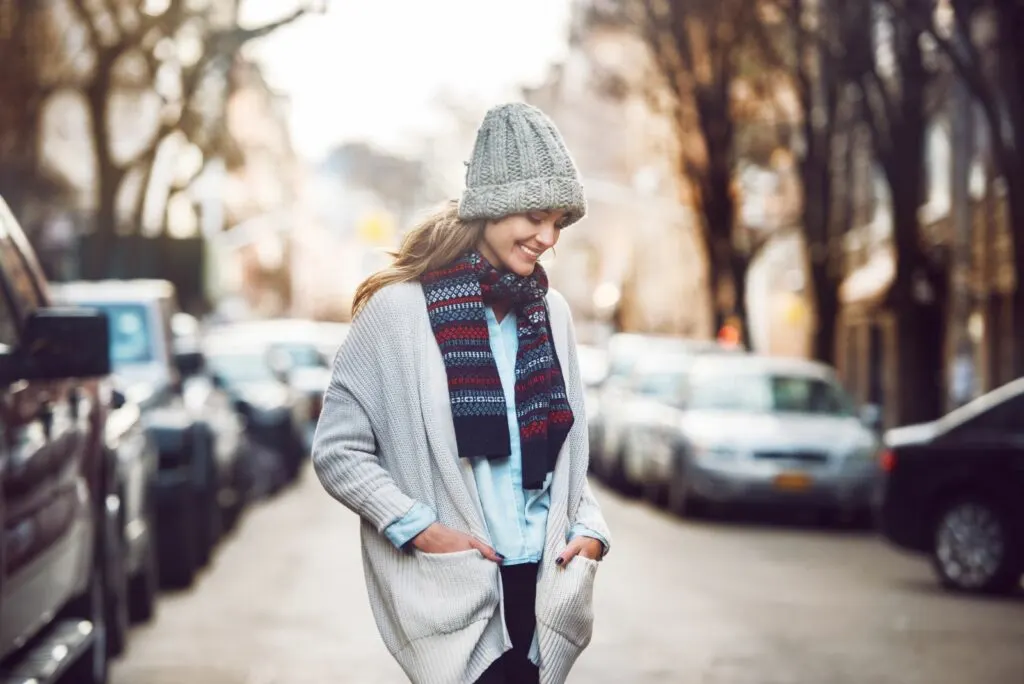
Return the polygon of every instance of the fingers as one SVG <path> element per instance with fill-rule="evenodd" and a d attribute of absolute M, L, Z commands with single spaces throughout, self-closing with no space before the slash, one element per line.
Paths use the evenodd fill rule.
<path fill-rule="evenodd" d="M 489 546 L 471 537 L 471 546 L 479 551 L 487 559 L 499 564 L 504 561 L 504 557 Z"/>
<path fill-rule="evenodd" d="M 556 565 L 563 567 L 573 558 L 580 553 L 581 547 L 581 543 L 579 537 L 570 541 L 566 548 L 563 551 L 555 560 Z"/>

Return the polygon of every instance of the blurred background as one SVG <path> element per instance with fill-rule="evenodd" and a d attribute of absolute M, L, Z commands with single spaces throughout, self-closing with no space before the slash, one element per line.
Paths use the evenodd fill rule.
<path fill-rule="evenodd" d="M 1019 684 L 1024 681 L 1024 43 L 1024 8 L 1018 0 L 13 0 L 0 0 L 0 379 L 4 389 L 4 581 L 0 599 L 0 680 L 135 684 L 174 682 L 401 682 L 404 678 L 376 638 L 364 593 L 354 519 L 324 495 L 308 467 L 308 451 L 333 357 L 348 330 L 355 287 L 387 262 L 405 231 L 437 203 L 459 195 L 477 127 L 486 109 L 507 99 L 533 103 L 555 119 L 581 171 L 591 210 L 543 263 L 573 309 L 585 379 L 593 479 L 617 540 L 596 585 L 597 631 L 569 681 Z M 61 499 L 64 458 L 82 460 L 90 504 Z M 58 318 L 68 305 L 103 311 L 108 332 Z M 91 425 L 59 418 L 84 395 L 99 412 Z M 39 340 L 77 340 L 82 347 L 38 358 Z M 54 549 L 77 536 L 87 544 L 60 556 Z M 89 361 L 91 344 L 111 365 Z"/>

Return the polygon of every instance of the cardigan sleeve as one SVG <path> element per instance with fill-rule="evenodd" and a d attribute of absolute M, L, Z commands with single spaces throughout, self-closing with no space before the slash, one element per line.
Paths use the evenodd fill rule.
<path fill-rule="evenodd" d="M 311 459 L 320 482 L 331 496 L 370 523 L 380 532 L 412 511 L 417 502 L 398 487 L 391 475 L 380 463 L 377 456 L 377 445 L 369 416 L 377 407 L 369 406 L 379 394 L 389 353 L 393 353 L 395 318 L 386 297 L 375 295 L 353 322 L 347 338 L 336 356 L 331 381 L 326 391 L 313 442 Z"/>
<path fill-rule="evenodd" d="M 601 541 L 605 555 L 609 552 L 612 544 L 612 535 L 596 498 L 593 493 L 588 480 L 584 479 L 582 494 L 576 510 L 575 518 L 570 521 L 572 530 L 579 534 L 583 528 L 593 533 L 585 536 L 593 536 Z M 549 291 L 549 302 L 561 308 L 566 327 L 565 334 L 569 350 L 568 359 L 564 359 L 563 370 L 566 383 L 573 385 L 575 397 L 583 397 L 584 391 L 576 347 L 577 343 L 570 310 L 568 304 L 559 292 Z M 579 411 L 572 431 L 579 431 L 579 439 L 588 440 L 588 431 L 585 419 L 585 413 Z M 589 459 L 589 444 L 586 452 Z"/>

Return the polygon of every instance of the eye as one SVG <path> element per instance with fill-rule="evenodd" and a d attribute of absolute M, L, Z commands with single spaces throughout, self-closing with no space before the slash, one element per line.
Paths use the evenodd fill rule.
<path fill-rule="evenodd" d="M 527 216 L 528 220 L 535 224 L 539 224 L 544 221 L 544 217 L 530 212 Z"/>

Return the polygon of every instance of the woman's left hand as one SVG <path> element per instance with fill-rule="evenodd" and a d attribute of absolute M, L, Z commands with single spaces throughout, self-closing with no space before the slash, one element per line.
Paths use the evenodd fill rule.
<path fill-rule="evenodd" d="M 556 560 L 556 564 L 564 568 L 574 556 L 580 555 L 595 561 L 599 561 L 603 553 L 603 546 L 600 541 L 591 537 L 583 536 L 577 536 L 571 540 L 563 551 Z"/>

